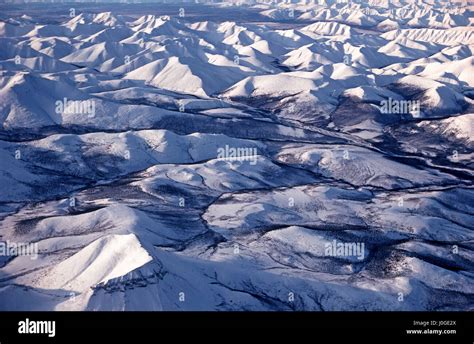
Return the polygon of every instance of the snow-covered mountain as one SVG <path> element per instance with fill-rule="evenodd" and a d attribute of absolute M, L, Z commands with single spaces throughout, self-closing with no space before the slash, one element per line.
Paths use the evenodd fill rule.
<path fill-rule="evenodd" d="M 78 4 L 71 12 L 70 4 L 59 4 L 51 15 L 46 4 L 21 17 L 13 4 L 0 4 L 0 185 L 0 310 L 474 310 L 474 110 L 474 34 L 472 5 L 461 3 L 401 0 L 397 1 L 251 1 L 247 0 L 148 4 L 122 7 L 109 4 Z"/>

